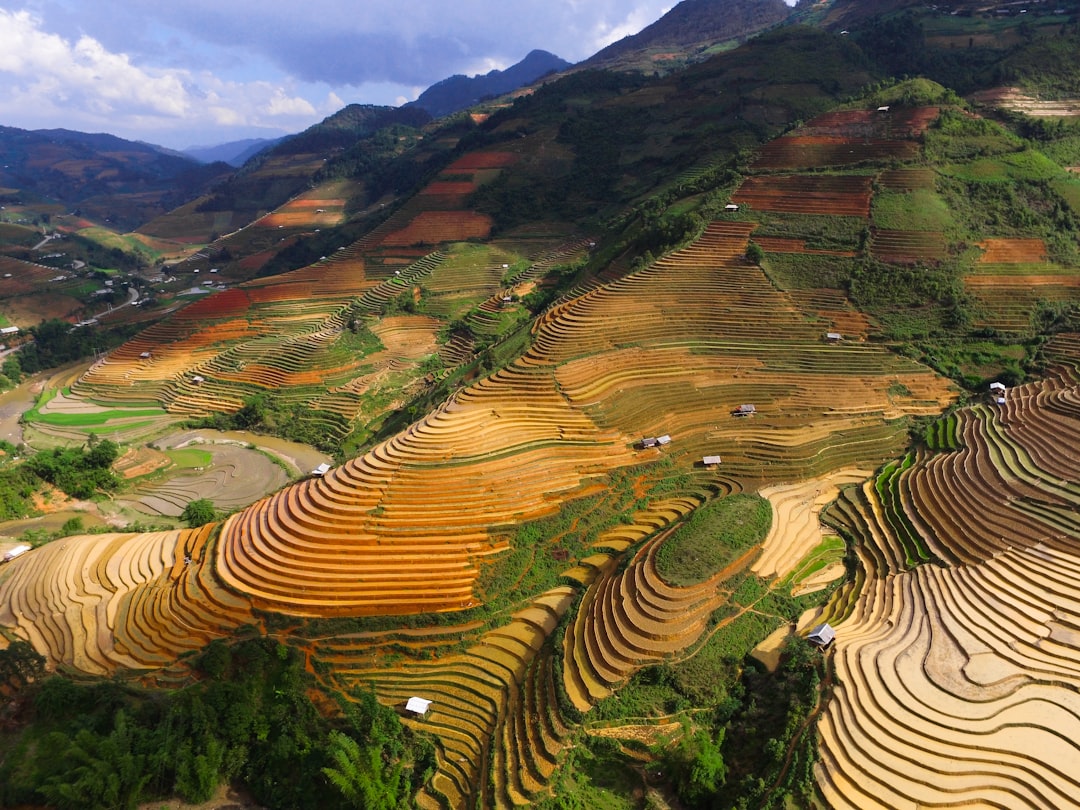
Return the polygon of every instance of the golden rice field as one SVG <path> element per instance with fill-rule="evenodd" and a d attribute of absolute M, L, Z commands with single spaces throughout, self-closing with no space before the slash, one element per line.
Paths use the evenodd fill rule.
<path fill-rule="evenodd" d="M 934 182 L 929 169 L 894 165 L 876 175 L 810 174 L 826 168 L 913 158 L 936 108 L 831 113 L 764 147 L 735 198 L 751 209 L 710 223 L 698 239 L 649 266 L 565 295 L 536 319 L 527 351 L 509 365 L 468 385 L 404 430 L 323 475 L 284 488 L 217 523 L 198 530 L 66 538 L 25 555 L 0 570 L 0 623 L 60 664 L 99 675 L 128 668 L 159 676 L 179 655 L 270 612 L 297 619 L 461 613 L 442 622 L 292 639 L 323 665 L 318 676 L 334 688 L 373 687 L 380 701 L 398 707 L 418 693 L 435 701 L 425 719 L 405 718 L 438 741 L 438 769 L 416 800 L 420 808 L 525 806 L 545 795 L 577 728 L 559 703 L 585 716 L 644 666 L 696 653 L 718 608 L 734 606 L 728 580 L 744 570 L 808 591 L 846 575 L 835 555 L 809 561 L 840 532 L 858 556 L 858 570 L 821 611 L 837 628 L 833 697 L 822 712 L 818 784 L 834 807 L 1065 806 L 1076 801 L 1078 749 L 1080 526 L 1080 337 L 1060 336 L 1049 348 L 1056 369 L 1046 380 L 1009 390 L 1004 406 L 975 403 L 952 416 L 952 450 L 909 449 L 910 416 L 935 417 L 957 399 L 956 388 L 926 367 L 871 340 L 872 324 L 836 289 L 780 290 L 746 255 L 756 213 L 869 217 L 872 177 L 887 190 L 923 189 Z M 73 389 L 109 401 L 152 394 L 177 414 L 236 408 L 247 386 L 281 389 L 324 386 L 317 407 L 351 416 L 365 388 L 436 351 L 446 359 L 469 348 L 437 346 L 438 318 L 414 314 L 381 318 L 370 327 L 385 349 L 360 361 L 333 350 L 349 313 L 372 313 L 424 284 L 447 313 L 458 282 L 478 294 L 473 319 L 495 318 L 505 294 L 502 263 L 468 262 L 443 242 L 485 236 L 491 221 L 455 206 L 479 181 L 517 159 L 511 152 L 467 154 L 361 241 L 306 269 L 246 284 L 200 301 L 94 364 Z M 495 622 L 476 609 L 498 597 L 483 575 L 514 553 L 517 528 L 606 494 L 621 474 L 681 480 L 678 493 L 648 494 L 572 556 L 558 537 L 541 537 L 531 555 L 558 563 L 558 584 L 518 593 Z M 696 586 L 677 587 L 658 574 L 657 551 L 682 519 L 719 493 L 759 491 L 772 504 L 773 528 L 763 541 Z M 982 279 L 1025 279 L 1046 254 L 1031 239 L 985 242 L 983 262 L 965 281 L 976 296 Z M 946 250 L 942 234 L 876 230 L 866 249 L 893 262 L 920 261 Z M 580 243 L 546 237 L 524 253 L 541 258 L 512 282 L 524 292 L 551 263 L 584 250 Z M 753 237 L 766 252 L 849 256 L 854 251 L 811 249 L 801 237 Z M 667 434 L 671 444 L 645 448 L 641 438 Z M 721 456 L 719 468 L 704 466 L 703 456 Z"/>
<path fill-rule="evenodd" d="M 1080 760 L 1074 695 L 1080 682 L 1080 612 L 1077 541 L 1080 536 L 1080 381 L 1073 363 L 1046 380 L 1008 390 L 1006 407 L 979 404 L 959 412 L 956 430 L 960 450 L 922 454 L 883 488 L 865 487 L 849 502 L 843 522 L 854 535 L 866 580 L 862 593 L 839 626 L 834 659 L 837 687 L 820 724 L 822 759 L 817 770 L 819 784 L 831 805 L 838 808 L 960 807 L 1074 807 L 1080 775 L 1073 765 Z M 909 565 L 907 543 L 914 539 L 926 549 L 933 564 Z"/>

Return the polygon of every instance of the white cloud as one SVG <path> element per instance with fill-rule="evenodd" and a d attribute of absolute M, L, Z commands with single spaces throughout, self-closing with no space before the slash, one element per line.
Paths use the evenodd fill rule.
<path fill-rule="evenodd" d="M 0 122 L 28 128 L 59 127 L 92 131 L 106 130 L 129 137 L 149 138 L 176 129 L 194 130 L 222 127 L 270 128 L 279 131 L 298 131 L 320 118 L 314 105 L 290 87 L 263 81 L 243 82 L 222 80 L 213 74 L 182 69 L 154 69 L 137 66 L 127 54 L 110 51 L 98 40 L 84 34 L 73 41 L 45 30 L 41 19 L 26 11 L 11 12 L 0 8 L 0 80 L 6 89 L 0 97 Z M 341 100 L 332 94 L 328 102 Z"/>
<path fill-rule="evenodd" d="M 599 20 L 594 31 L 593 42 L 597 51 L 628 36 L 636 34 L 657 19 L 656 8 L 642 7 L 638 6 L 620 21 L 611 24 L 606 20 Z M 664 9 L 662 13 L 666 13 L 667 9 Z"/>
<path fill-rule="evenodd" d="M 282 89 L 277 88 L 264 108 L 267 114 L 271 116 L 315 116 L 316 112 L 312 104 L 305 99 L 297 96 L 288 97 Z"/>

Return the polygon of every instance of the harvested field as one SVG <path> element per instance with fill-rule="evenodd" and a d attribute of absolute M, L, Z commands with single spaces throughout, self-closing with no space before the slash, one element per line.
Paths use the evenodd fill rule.
<path fill-rule="evenodd" d="M 1022 113 L 1031 117 L 1064 118 L 1080 116 L 1080 98 L 1069 98 L 1050 100 L 1043 100 L 1026 93 L 1020 87 L 1001 87 L 984 91 L 980 91 L 972 95 L 972 99 L 978 103 Z"/>
<path fill-rule="evenodd" d="M 761 490 L 760 494 L 771 502 L 774 512 L 772 527 L 764 543 L 762 554 L 753 565 L 753 572 L 763 578 L 783 578 L 793 571 L 800 561 L 824 539 L 819 517 L 822 508 L 835 499 L 841 486 L 862 482 L 870 475 L 870 471 L 861 469 L 847 469 L 832 472 L 822 477 L 794 484 L 776 484 Z"/>
<path fill-rule="evenodd" d="M 835 660 L 837 689 L 820 722 L 823 758 L 817 769 L 818 782 L 831 806 L 845 808 L 920 806 L 1074 806 L 1080 773 L 1065 764 L 1080 761 L 1072 696 L 1079 686 L 1080 561 L 1075 540 L 1080 534 L 1080 452 L 1074 438 L 1080 435 L 1080 381 L 1072 370 L 1060 369 L 1044 381 L 1009 389 L 1005 407 L 978 405 L 958 412 L 960 450 L 917 456 L 900 474 L 883 478 L 844 508 L 851 517 L 861 508 L 860 520 L 844 519 L 863 541 L 855 545 L 868 577 L 861 597 L 837 630 Z M 902 535 L 924 545 L 941 565 L 908 566 L 887 562 L 907 555 L 894 544 Z"/>
<path fill-rule="evenodd" d="M 289 477 L 280 467 L 258 451 L 239 446 L 223 445 L 203 445 L 213 459 L 207 467 L 195 470 L 179 470 L 165 480 L 136 488 L 134 492 L 119 499 L 118 503 L 146 514 L 178 518 L 190 501 L 201 499 L 210 499 L 219 510 L 226 511 L 247 506 L 288 483 Z"/>
<path fill-rule="evenodd" d="M 979 260 L 980 264 L 1000 264 L 1033 263 L 1049 260 L 1045 242 L 1038 238 L 997 238 L 985 240 L 978 245 L 984 251 Z"/>
<path fill-rule="evenodd" d="M 401 229 L 386 234 L 379 243 L 381 246 L 436 245 L 443 242 L 459 242 L 474 238 L 486 238 L 490 233 L 493 224 L 491 218 L 486 215 L 467 211 L 425 211 L 420 213 Z"/>
<path fill-rule="evenodd" d="M 865 217 L 869 215 L 871 187 L 873 177 L 869 175 L 761 175 L 746 179 L 732 197 L 733 202 L 748 206 L 752 209 L 788 213 L 826 214 Z"/>

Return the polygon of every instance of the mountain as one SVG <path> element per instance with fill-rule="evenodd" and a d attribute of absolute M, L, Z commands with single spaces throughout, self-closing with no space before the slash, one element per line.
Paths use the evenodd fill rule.
<path fill-rule="evenodd" d="M 407 105 L 425 110 L 434 117 L 438 118 L 469 107 L 487 98 L 504 94 L 530 84 L 543 76 L 571 67 L 570 63 L 551 53 L 541 50 L 534 50 L 518 63 L 502 71 L 493 70 L 486 74 L 470 77 L 455 75 L 436 83 L 423 92 L 416 101 Z"/>
<path fill-rule="evenodd" d="M 284 138 L 253 138 L 229 142 L 212 146 L 194 146 L 183 150 L 184 154 L 202 163 L 224 162 L 235 167 L 240 167 L 249 159 L 258 153 L 279 143 Z"/>
<path fill-rule="evenodd" d="M 581 67 L 650 70 L 661 66 L 668 68 L 697 59 L 786 19 L 792 10 L 781 0 L 683 0 L 661 18 L 638 33 L 624 38 L 608 46 L 580 64 Z"/>
<path fill-rule="evenodd" d="M 109 219 L 119 228 L 130 229 L 200 194 L 232 170 L 221 163 L 204 165 L 192 159 L 146 143 L 129 141 L 104 133 L 84 133 L 61 129 L 31 131 L 10 127 L 0 127 L 0 187 L 55 200 L 69 207 L 80 207 L 90 218 Z"/>
<path fill-rule="evenodd" d="M 239 229 L 307 189 L 339 160 L 350 160 L 355 152 L 362 152 L 379 133 L 397 131 L 395 135 L 375 149 L 380 153 L 393 154 L 411 141 L 416 130 L 432 119 L 423 109 L 351 104 L 298 134 L 283 139 L 268 148 L 259 150 L 239 171 L 226 177 L 204 196 L 147 223 L 140 230 L 142 234 L 171 239 L 181 237 L 213 242 L 217 235 Z"/>

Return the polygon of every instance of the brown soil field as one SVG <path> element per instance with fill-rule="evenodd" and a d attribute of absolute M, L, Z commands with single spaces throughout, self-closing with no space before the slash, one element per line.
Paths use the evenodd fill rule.
<path fill-rule="evenodd" d="M 979 243 L 984 252 L 978 261 L 983 264 L 998 263 L 1030 263 L 1049 260 L 1045 242 L 1038 238 L 992 238 Z"/>
<path fill-rule="evenodd" d="M 868 217 L 870 209 L 872 176 L 842 175 L 768 175 L 747 178 L 732 197 L 733 202 L 755 209 L 778 212 L 841 215 Z"/>
<path fill-rule="evenodd" d="M 379 243 L 383 246 L 405 246 L 423 244 L 432 245 L 448 241 L 463 241 L 473 238 L 485 238 L 491 233 L 492 221 L 489 216 L 468 211 L 424 211 L 415 216 L 405 227 L 387 234 Z"/>
<path fill-rule="evenodd" d="M 502 151 L 480 151 L 473 152 L 458 159 L 443 171 L 447 174 L 464 173 L 483 169 L 502 168 L 512 165 L 521 158 L 517 153 Z"/>

